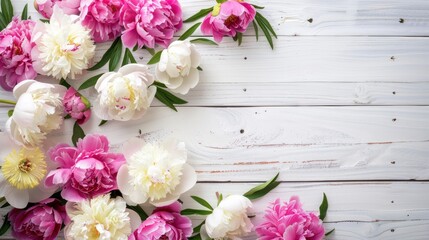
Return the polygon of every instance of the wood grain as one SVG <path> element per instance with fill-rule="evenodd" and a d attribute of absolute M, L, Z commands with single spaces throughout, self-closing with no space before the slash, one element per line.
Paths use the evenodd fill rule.
<path fill-rule="evenodd" d="M 93 117 L 91 121 L 83 126 L 87 133 L 98 133 L 105 134 L 117 148 L 126 140 L 142 131 L 142 137 L 150 141 L 173 137 L 185 142 L 189 151 L 190 162 L 195 166 L 201 181 L 246 181 L 265 180 L 279 171 L 283 173 L 280 179 L 290 181 L 357 180 L 415 179 L 420 180 L 429 180 L 429 122 L 429 107 L 301 107 L 200 108 L 196 107 L 180 108 L 178 113 L 163 107 L 153 107 L 142 120 L 129 122 L 125 124 L 113 121 L 102 127 L 97 126 L 100 120 Z M 49 138 L 54 143 L 71 141 L 72 121 L 68 120 L 62 130 Z M 1 107 L 0 112 L 2 127 L 6 119 L 6 109 Z"/>

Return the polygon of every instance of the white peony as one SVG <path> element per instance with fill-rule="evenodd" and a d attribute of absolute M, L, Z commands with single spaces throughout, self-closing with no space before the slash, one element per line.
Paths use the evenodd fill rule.
<path fill-rule="evenodd" d="M 29 202 L 39 202 L 49 197 L 55 192 L 56 188 L 46 188 L 44 185 L 44 180 L 48 171 L 53 167 L 49 165 L 42 150 L 38 148 L 29 149 L 18 146 L 10 140 L 10 138 L 4 133 L 0 133 L 0 164 L 1 168 L 0 173 L 0 197 L 4 197 L 10 205 L 16 208 L 25 208 Z"/>
<path fill-rule="evenodd" d="M 63 110 L 62 99 L 66 90 L 62 85 L 41 83 L 34 80 L 26 80 L 15 86 L 13 93 L 17 101 L 13 114 L 6 123 L 6 130 L 12 139 L 19 145 L 27 147 L 33 147 L 40 146 L 48 133 L 59 128 L 63 120 Z"/>
<path fill-rule="evenodd" d="M 172 140 L 161 143 L 146 143 L 143 139 L 133 138 L 124 144 L 123 150 L 127 163 L 121 166 L 118 172 L 117 179 L 118 188 L 121 192 L 128 203 L 133 205 L 142 204 L 148 201 L 153 205 L 158 207 L 168 205 L 174 202 L 179 198 L 181 194 L 187 191 L 195 185 L 196 181 L 196 174 L 194 169 L 186 163 L 187 159 L 187 152 L 184 143 Z"/>
<path fill-rule="evenodd" d="M 219 239 L 240 239 L 239 237 L 251 232 L 253 225 L 248 217 L 247 212 L 252 206 L 251 201 L 247 198 L 241 195 L 231 195 L 222 200 L 218 206 L 213 210 L 212 214 L 208 215 L 205 222 L 205 228 L 206 232 L 210 238 Z"/>
<path fill-rule="evenodd" d="M 104 239 L 127 240 L 129 235 L 136 229 L 138 228 L 141 222 L 140 218 L 137 213 L 126 208 L 126 203 L 120 196 L 112 200 L 109 195 L 102 195 L 95 198 L 86 200 L 78 203 L 67 202 L 66 208 L 67 215 L 70 217 L 71 223 L 66 226 L 64 230 L 65 239 L 68 240 L 82 240 L 81 239 L 94 240 Z"/>
<path fill-rule="evenodd" d="M 79 21 L 79 17 L 75 15 L 66 15 L 58 6 L 54 6 L 53 13 L 49 23 L 43 23 L 38 20 L 33 32 L 33 40 L 36 45 L 32 51 L 33 66 L 38 73 L 43 75 L 52 76 L 57 79 L 75 78 L 76 74 L 82 74 L 82 70 L 87 69 L 91 60 L 95 54 L 95 45 L 91 38 L 90 31 L 84 27 Z"/>
<path fill-rule="evenodd" d="M 183 94 L 187 94 L 189 90 L 197 85 L 199 81 L 199 71 L 197 68 L 200 64 L 200 55 L 193 44 L 188 41 L 175 41 L 169 45 L 169 47 L 162 52 L 161 57 L 156 69 L 156 74 L 157 80 L 166 85 L 172 92 Z"/>
<path fill-rule="evenodd" d="M 109 72 L 102 75 L 96 83 L 95 88 L 98 93 L 98 97 L 94 104 L 94 110 L 96 115 L 100 118 L 106 120 L 114 120 L 125 121 L 138 119 L 142 117 L 149 108 L 156 92 L 156 86 L 150 86 L 154 81 L 153 75 L 148 72 L 148 68 L 146 65 L 136 64 L 128 64 L 128 65 L 121 67 L 118 72 Z"/>

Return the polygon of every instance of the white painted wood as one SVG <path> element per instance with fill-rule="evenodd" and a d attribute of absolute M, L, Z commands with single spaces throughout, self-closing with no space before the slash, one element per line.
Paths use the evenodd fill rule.
<path fill-rule="evenodd" d="M 166 108 L 153 107 L 142 120 L 124 123 L 112 121 L 101 127 L 97 126 L 100 121 L 94 117 L 92 121 L 83 126 L 87 133 L 98 133 L 105 134 L 117 148 L 120 144 L 141 131 L 144 138 L 149 141 L 173 137 L 185 142 L 189 151 L 190 161 L 195 167 L 201 181 L 244 181 L 265 180 L 279 171 L 283 173 L 280 179 L 292 181 L 355 180 L 391 179 L 408 179 L 429 180 L 429 122 L 429 107 L 286 107 L 218 108 L 180 108 L 178 113 Z M 50 137 L 52 142 L 70 142 L 73 122 L 69 120 L 58 134 Z M 2 127 L 5 121 L 6 108 L 1 108 L 0 113 Z"/>
<path fill-rule="evenodd" d="M 328 0 L 324 1 L 308 0 L 299 1 L 287 0 L 255 0 L 249 2 L 267 7 L 260 12 L 269 19 L 278 34 L 283 35 L 357 35 L 416 36 L 425 36 L 429 35 L 429 3 L 425 0 L 411 0 L 407 1 L 399 0 L 380 0 L 376 1 L 368 0 L 354 0 L 344 1 Z M 182 6 L 185 18 L 189 17 L 200 10 L 214 5 L 216 1 L 198 0 L 180 0 Z M 21 11 L 28 0 L 14 0 L 13 3 L 17 13 Z M 29 7 L 29 12 L 33 18 L 41 17 L 35 11 L 31 3 Z M 308 19 L 312 19 L 311 24 Z"/>

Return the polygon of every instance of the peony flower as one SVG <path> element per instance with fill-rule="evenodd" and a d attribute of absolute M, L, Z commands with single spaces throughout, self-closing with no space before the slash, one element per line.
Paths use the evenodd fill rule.
<path fill-rule="evenodd" d="M 4 29 L 0 33 L 0 86 L 7 91 L 11 91 L 16 84 L 26 79 L 33 79 L 38 75 L 33 68 L 33 62 L 31 58 L 31 52 L 34 46 L 31 35 L 35 22 L 31 20 L 19 20 L 18 18 L 14 17 L 11 23 Z"/>
<path fill-rule="evenodd" d="M 88 135 L 77 142 L 77 148 L 64 144 L 60 144 L 50 150 L 49 152 L 51 159 L 59 165 L 58 169 L 49 172 L 45 182 L 45 186 L 53 186 L 58 185 L 63 186 L 61 196 L 68 201 L 78 202 L 104 194 L 117 189 L 116 178 L 117 172 L 120 166 L 125 163 L 124 155 L 109 152 L 108 140 L 105 136 L 93 135 Z"/>
<path fill-rule="evenodd" d="M 121 22 L 125 29 L 122 36 L 122 40 L 125 46 L 129 48 L 135 47 L 136 45 L 140 48 L 146 46 L 150 48 L 154 48 L 156 43 L 165 48 L 169 45 L 175 33 L 182 28 L 182 12 L 180 4 L 177 0 L 127 0 L 121 10 L 120 14 L 121 18 Z"/>
<path fill-rule="evenodd" d="M 114 39 L 120 35 L 122 30 L 119 19 L 119 12 L 125 0 L 81 0 L 80 10 L 81 12 L 80 16 L 83 27 L 84 26 L 91 30 L 91 34 L 95 42 L 105 42 Z"/>
<path fill-rule="evenodd" d="M 297 239 L 318 240 L 323 239 L 325 232 L 322 223 L 323 223 L 316 214 L 304 211 L 298 197 L 295 196 L 290 199 L 289 203 L 287 202 L 281 203 L 279 198 L 268 208 L 264 217 L 266 221 L 256 228 L 256 232 L 260 236 L 259 240 L 293 240 Z"/>
<path fill-rule="evenodd" d="M 163 50 L 161 57 L 156 69 L 156 76 L 158 80 L 166 85 L 172 92 L 183 94 L 187 94 L 190 89 L 195 87 L 199 80 L 199 71 L 197 68 L 200 64 L 200 55 L 193 44 L 188 41 L 174 41 L 167 49 Z"/>
<path fill-rule="evenodd" d="M 41 83 L 34 80 L 26 80 L 19 83 L 14 89 L 13 93 L 17 101 L 13 114 L 6 123 L 6 130 L 9 134 L 16 144 L 28 147 L 35 147 L 41 145 L 47 134 L 54 130 L 59 128 L 63 120 L 62 99 L 65 92 L 66 88 L 60 85 Z"/>
<path fill-rule="evenodd" d="M 16 208 L 25 208 L 29 202 L 39 202 L 51 196 L 55 192 L 56 188 L 46 188 L 43 183 L 47 172 L 50 168 L 41 149 L 37 148 L 31 149 L 21 147 L 12 142 L 5 133 L 0 133 L 0 163 L 1 167 L 0 174 L 0 197 L 4 197 L 9 204 Z"/>
<path fill-rule="evenodd" d="M 154 81 L 153 75 L 148 72 L 148 68 L 146 65 L 136 64 L 128 64 L 128 65 L 121 67 L 118 72 L 111 72 L 103 74 L 96 83 L 95 88 L 99 94 L 97 99 L 94 104 L 95 114 L 100 118 L 106 120 L 114 120 L 125 121 L 139 119 L 146 113 L 156 93 L 156 86 L 150 86 Z"/>
<path fill-rule="evenodd" d="M 118 174 L 118 187 L 127 202 L 132 205 L 145 203 L 147 201 L 158 207 L 172 204 L 179 198 L 181 194 L 187 191 L 195 185 L 196 181 L 196 174 L 194 169 L 186 163 L 187 159 L 187 154 L 184 142 L 168 141 L 161 143 L 146 143 L 143 139 L 133 138 L 124 144 L 123 150 L 127 163 L 120 168 Z"/>
<path fill-rule="evenodd" d="M 73 119 L 77 120 L 78 125 L 79 124 L 83 124 L 87 121 L 88 121 L 91 115 L 90 105 L 89 101 L 72 87 L 70 87 L 66 92 L 64 96 L 63 103 L 64 109 L 66 113 L 70 115 Z"/>
<path fill-rule="evenodd" d="M 54 11 L 49 23 L 43 23 L 38 20 L 33 32 L 33 39 L 36 45 L 32 52 L 32 57 L 34 61 L 34 68 L 38 73 L 43 75 L 52 76 L 57 79 L 64 79 L 68 78 L 75 79 L 76 74 L 81 74 L 83 70 L 88 68 L 89 64 L 95 53 L 95 46 L 91 38 L 89 30 L 82 26 L 78 20 L 78 16 L 72 15 L 66 15 L 58 6 L 54 6 Z"/>
<path fill-rule="evenodd" d="M 248 219 L 247 211 L 253 206 L 249 199 L 241 195 L 231 195 L 222 200 L 217 207 L 213 210 L 212 214 L 208 215 L 205 222 L 205 229 L 210 238 L 220 239 L 224 238 L 229 239 L 237 239 L 237 237 L 243 236 L 252 231 L 253 226 L 249 218 Z"/>
<path fill-rule="evenodd" d="M 11 233 L 14 238 L 24 240 L 55 240 L 63 224 L 67 217 L 65 208 L 58 199 L 49 198 L 27 209 L 12 209 L 8 215 L 11 225 Z"/>
<path fill-rule="evenodd" d="M 110 239 L 115 240 L 127 240 L 129 235 L 137 228 L 141 222 L 138 214 L 133 211 L 126 208 L 126 202 L 121 197 L 117 197 L 111 200 L 109 195 L 102 195 L 95 198 L 86 200 L 78 203 L 67 202 L 66 207 L 67 213 L 71 220 L 71 223 L 65 227 L 64 231 L 65 239 L 68 240 L 83 240 L 81 239 L 92 240 Z"/>
<path fill-rule="evenodd" d="M 150 216 L 141 224 L 139 228 L 134 231 L 129 237 L 128 240 L 156 240 L 160 239 L 179 240 L 184 240 L 189 238 L 193 232 L 191 220 L 187 217 L 180 214 L 181 204 L 177 202 L 175 202 L 168 206 L 164 207 L 156 208 Z"/>
<path fill-rule="evenodd" d="M 220 3 L 214 7 L 214 10 L 205 17 L 201 25 L 201 30 L 203 34 L 208 35 L 212 35 L 217 42 L 221 42 L 224 36 L 228 36 L 235 37 L 237 32 L 244 33 L 249 25 L 254 19 L 256 14 L 256 10 L 252 5 L 240 0 L 229 0 L 221 4 Z"/>
<path fill-rule="evenodd" d="M 72 15 L 78 15 L 79 13 L 80 0 L 35 0 L 34 3 L 35 8 L 40 14 L 46 18 L 50 19 L 53 13 L 54 6 L 58 6 L 61 10 L 63 10 L 65 14 Z"/>

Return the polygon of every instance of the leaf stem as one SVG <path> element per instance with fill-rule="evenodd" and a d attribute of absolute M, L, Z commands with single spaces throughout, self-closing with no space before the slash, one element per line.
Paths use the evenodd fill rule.
<path fill-rule="evenodd" d="M 12 105 L 16 105 L 16 102 L 14 101 L 8 100 L 0 99 L 0 103 L 2 103 Z"/>

